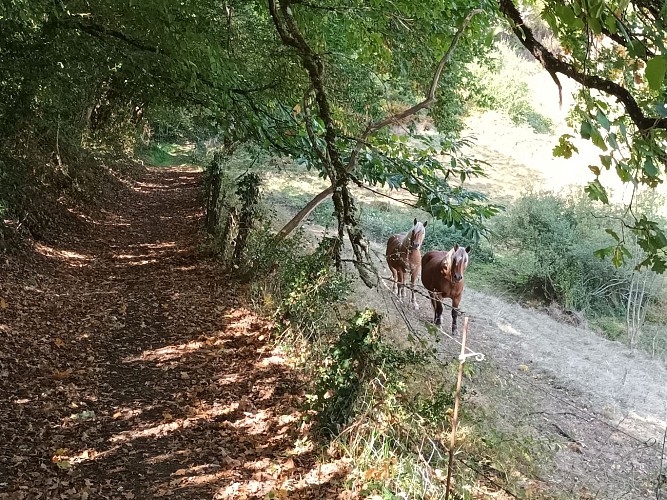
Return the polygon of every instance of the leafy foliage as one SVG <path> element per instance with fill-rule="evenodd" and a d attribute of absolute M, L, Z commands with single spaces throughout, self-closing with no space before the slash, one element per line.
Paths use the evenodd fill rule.
<path fill-rule="evenodd" d="M 496 44 L 493 52 L 486 58 L 480 60 L 471 67 L 472 77 L 466 81 L 468 89 L 468 103 L 478 108 L 501 111 L 508 115 L 514 123 L 530 125 L 536 133 L 548 133 L 553 131 L 553 124 L 549 118 L 542 115 L 534 109 L 532 92 L 529 86 L 530 76 L 536 73 L 535 65 L 523 58 L 504 42 L 500 41 Z"/>
<path fill-rule="evenodd" d="M 579 129 L 580 135 L 600 149 L 600 164 L 588 166 L 597 177 L 585 189 L 591 198 L 608 204 L 608 195 L 598 176 L 602 169 L 613 170 L 624 183 L 654 187 L 664 182 L 667 165 L 667 110 L 665 106 L 666 71 L 665 10 L 663 3 L 649 0 L 581 0 L 529 2 L 540 15 L 558 41 L 560 58 L 539 43 L 528 26 L 523 26 L 521 15 L 512 1 L 500 0 L 501 11 L 512 21 L 512 29 L 525 47 L 535 54 L 555 79 L 560 72 L 582 84 L 571 125 Z M 639 265 L 662 273 L 667 267 L 667 237 L 658 225 L 639 214 L 629 225 L 642 242 L 642 249 L 648 253 Z M 620 239 L 618 243 L 619 250 L 602 254 L 615 256 L 615 262 L 618 266 L 628 258 L 630 242 Z M 554 153 L 560 156 L 569 157 L 575 152 L 567 136 L 563 136 Z"/>
<path fill-rule="evenodd" d="M 608 246 L 611 237 L 617 243 L 620 239 L 615 232 L 605 227 L 610 219 L 623 216 L 619 208 L 608 209 L 605 216 L 595 216 L 591 203 L 581 199 L 566 200 L 551 194 L 537 194 L 533 193 L 521 199 L 509 208 L 506 215 L 500 217 L 494 229 L 494 240 L 498 245 L 498 253 L 503 255 L 504 269 L 495 279 L 500 279 L 510 288 L 549 303 L 553 301 L 570 310 L 617 315 L 623 314 L 627 294 L 635 272 L 632 264 L 623 264 L 622 248 L 616 245 Z M 608 256 L 612 258 L 612 262 L 599 259 Z"/>
<path fill-rule="evenodd" d="M 309 397 L 309 408 L 314 411 L 322 433 L 332 436 L 338 435 L 353 415 L 352 408 L 365 383 L 376 375 L 377 366 L 373 366 L 379 351 L 379 343 L 378 330 L 381 319 L 376 311 L 366 310 L 357 313 L 348 323 L 338 338 L 326 351 L 323 355 L 313 393 Z"/>

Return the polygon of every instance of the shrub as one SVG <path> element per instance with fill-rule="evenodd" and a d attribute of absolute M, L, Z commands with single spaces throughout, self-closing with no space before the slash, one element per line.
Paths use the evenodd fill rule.
<path fill-rule="evenodd" d="M 502 111 L 509 116 L 514 123 L 530 125 L 536 133 L 549 133 L 553 131 L 554 124 L 549 118 L 541 114 L 533 108 L 533 99 L 529 84 L 528 77 L 538 71 L 535 63 L 521 58 L 514 50 L 504 43 L 499 43 L 491 58 L 471 65 L 470 69 L 473 76 L 470 87 L 469 102 L 474 106 L 482 109 Z"/>
<path fill-rule="evenodd" d="M 621 310 L 624 292 L 627 288 L 630 278 L 628 269 L 616 268 L 607 260 L 601 260 L 593 255 L 596 250 L 608 244 L 607 235 L 604 230 L 609 220 L 595 217 L 592 204 L 584 199 L 564 199 L 552 194 L 539 194 L 531 193 L 517 201 L 504 215 L 498 218 L 495 228 L 496 241 L 503 254 L 503 271 L 497 276 L 509 289 L 541 300 L 546 303 L 555 302 L 568 309 L 585 311 L 612 312 Z"/>
<path fill-rule="evenodd" d="M 379 327 L 381 318 L 377 312 L 367 309 L 356 314 L 345 326 L 337 339 L 326 349 L 318 366 L 314 392 L 308 396 L 309 406 L 316 414 L 319 432 L 329 437 L 337 435 L 353 416 L 353 407 L 360 392 L 366 383 L 376 375 L 378 366 L 374 366 L 379 349 Z"/>
<path fill-rule="evenodd" d="M 255 229 L 250 235 L 246 252 L 246 261 L 254 276 L 252 295 L 255 303 L 266 309 L 276 318 L 279 329 L 283 332 L 291 331 L 292 336 L 313 341 L 329 333 L 338 326 L 339 316 L 337 309 L 351 292 L 352 277 L 336 271 L 333 267 L 331 249 L 334 240 L 326 239 L 321 242 L 314 252 L 307 254 L 295 252 L 301 237 L 300 233 L 276 243 L 268 221 L 262 229 Z"/>

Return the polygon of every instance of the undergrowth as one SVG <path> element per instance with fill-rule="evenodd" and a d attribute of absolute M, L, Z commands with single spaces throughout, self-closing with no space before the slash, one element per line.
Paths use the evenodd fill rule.
<path fill-rule="evenodd" d="M 494 51 L 486 60 L 470 65 L 470 70 L 473 76 L 470 82 L 469 97 L 468 101 L 470 105 L 481 109 L 502 111 L 516 124 L 527 124 L 537 133 L 546 134 L 554 132 L 554 125 L 551 119 L 538 112 L 533 105 L 534 98 L 531 93 L 529 77 L 539 71 L 538 65 L 521 57 L 511 48 L 505 44 L 499 43 Z"/>
<path fill-rule="evenodd" d="M 386 338 L 381 315 L 370 309 L 358 309 L 347 301 L 353 287 L 353 277 L 336 271 L 331 256 L 332 240 L 326 238 L 309 250 L 303 233 L 276 243 L 270 228 L 270 221 L 258 223 L 249 240 L 245 265 L 257 270 L 251 283 L 251 296 L 256 308 L 274 318 L 276 335 L 274 340 L 300 361 L 305 380 L 311 381 L 306 388 L 304 424 L 311 426 L 314 445 L 321 447 L 323 454 L 346 459 L 354 465 L 346 483 L 349 489 L 363 496 L 379 495 L 384 498 L 444 498 L 451 420 L 454 398 L 455 372 L 436 361 L 430 348 L 416 345 L 400 350 Z M 454 473 L 454 490 L 460 498 L 469 498 L 479 477 L 471 475 L 469 469 L 457 467 Z M 471 451 L 477 444 L 464 430 L 458 433 L 458 449 Z M 492 449 L 487 454 L 495 457 Z"/>

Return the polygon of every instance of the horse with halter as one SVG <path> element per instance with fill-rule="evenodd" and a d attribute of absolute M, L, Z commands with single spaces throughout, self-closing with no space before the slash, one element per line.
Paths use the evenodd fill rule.
<path fill-rule="evenodd" d="M 420 250 L 422 244 L 425 236 L 425 229 L 427 222 L 421 223 L 415 218 L 413 222 L 413 227 L 409 232 L 393 235 L 388 239 L 386 251 L 386 259 L 392 274 L 392 290 L 397 294 L 399 298 L 405 296 L 405 290 L 407 273 L 409 272 L 411 276 L 411 289 L 412 293 L 411 302 L 416 310 L 418 307 L 415 297 L 415 283 L 420 273 L 422 260 Z"/>
<path fill-rule="evenodd" d="M 450 298 L 452 303 L 452 334 L 457 334 L 457 317 L 459 313 L 458 309 L 464 288 L 464 273 L 468 264 L 471 246 L 464 248 L 456 244 L 449 252 L 439 251 L 432 251 L 425 254 L 422 259 L 422 283 L 429 292 L 435 315 L 434 322 L 437 326 L 442 323 L 443 305 L 444 298 Z"/>

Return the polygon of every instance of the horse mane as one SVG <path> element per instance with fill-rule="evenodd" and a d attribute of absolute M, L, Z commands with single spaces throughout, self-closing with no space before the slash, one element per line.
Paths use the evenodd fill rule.
<path fill-rule="evenodd" d="M 401 239 L 400 249 L 408 249 L 410 240 L 410 235 L 416 236 L 417 235 L 425 232 L 425 226 L 421 222 L 417 221 L 409 231 L 405 233 L 400 233 L 406 235 Z M 401 235 L 396 235 L 399 236 Z"/>
<path fill-rule="evenodd" d="M 454 253 L 454 249 L 453 248 L 446 252 L 446 253 L 441 262 L 441 267 L 444 271 L 448 273 L 448 274 L 451 273 L 452 263 Z"/>
<path fill-rule="evenodd" d="M 442 261 L 441 266 L 443 270 L 450 274 L 452 270 L 452 264 L 454 257 L 458 252 L 463 251 L 467 255 L 467 251 L 465 247 L 460 246 L 456 243 L 445 255 Z"/>

